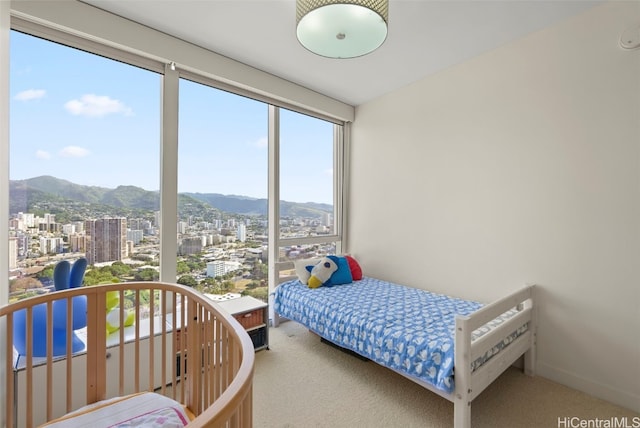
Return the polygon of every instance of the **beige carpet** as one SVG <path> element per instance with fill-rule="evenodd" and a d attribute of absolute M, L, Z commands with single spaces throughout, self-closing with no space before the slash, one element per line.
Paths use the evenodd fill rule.
<path fill-rule="evenodd" d="M 370 361 L 363 361 L 320 342 L 319 338 L 295 322 L 284 322 L 277 328 L 270 328 L 270 350 L 260 351 L 256 354 L 254 385 L 254 426 L 258 428 L 301 428 L 324 427 L 336 428 L 411 427 L 451 427 L 453 423 L 453 404 L 397 374 Z M 629 427 L 640 426 L 640 415 L 539 377 L 529 377 L 512 367 L 483 392 L 472 404 L 472 427 L 477 428 L 532 428 L 585 426 L 599 426 L 589 420 L 601 419 L 625 421 Z"/>

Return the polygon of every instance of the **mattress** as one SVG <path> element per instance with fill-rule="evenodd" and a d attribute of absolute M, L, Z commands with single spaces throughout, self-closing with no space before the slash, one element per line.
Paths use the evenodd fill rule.
<path fill-rule="evenodd" d="M 274 308 L 279 315 L 302 324 L 322 337 L 340 346 L 353 351 L 382 365 L 418 379 L 448 393 L 454 391 L 454 345 L 455 319 L 457 315 L 467 316 L 482 307 L 481 303 L 448 296 L 368 277 L 348 284 L 310 289 L 297 280 L 287 281 L 275 289 Z M 489 359 L 527 329 L 525 324 L 472 363 L 472 370 Z M 482 336 L 517 311 L 513 310 L 472 333 L 472 340 Z"/>
<path fill-rule="evenodd" d="M 150 392 L 143 392 L 98 402 L 84 407 L 41 426 L 42 427 L 53 428 L 62 427 L 66 428 L 79 427 L 103 428 L 120 427 L 153 427 L 174 428 L 187 426 L 189 419 L 187 413 L 181 404 L 163 395 Z"/>

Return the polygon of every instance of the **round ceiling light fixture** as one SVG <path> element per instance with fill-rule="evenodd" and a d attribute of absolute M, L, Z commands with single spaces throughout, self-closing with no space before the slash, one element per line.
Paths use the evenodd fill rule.
<path fill-rule="evenodd" d="M 296 0 L 297 39 L 308 50 L 318 55 L 330 58 L 352 58 L 362 56 L 372 52 L 382 45 L 387 36 L 388 28 L 388 0 Z"/>

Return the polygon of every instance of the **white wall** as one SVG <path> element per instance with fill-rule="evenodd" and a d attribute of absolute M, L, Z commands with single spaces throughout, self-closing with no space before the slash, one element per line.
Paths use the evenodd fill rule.
<path fill-rule="evenodd" d="M 619 35 L 627 26 L 640 24 L 640 2 L 612 2 L 403 88 L 357 108 L 352 133 L 349 250 L 361 260 L 365 274 L 487 302 L 528 282 L 538 284 L 539 307 L 538 374 L 640 412 L 640 50 L 626 51 L 618 47 Z"/>

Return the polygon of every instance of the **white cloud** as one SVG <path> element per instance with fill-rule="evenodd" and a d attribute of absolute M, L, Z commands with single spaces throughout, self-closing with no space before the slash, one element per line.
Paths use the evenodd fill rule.
<path fill-rule="evenodd" d="M 35 154 L 36 158 L 44 160 L 47 160 L 51 158 L 51 156 L 49 152 L 42 150 L 37 150 Z"/>
<path fill-rule="evenodd" d="M 42 98 L 46 95 L 46 91 L 42 89 L 29 89 L 18 93 L 14 98 L 15 100 L 22 101 L 29 101 Z"/>
<path fill-rule="evenodd" d="M 333 169 L 331 168 L 329 169 L 327 169 L 322 172 L 327 176 L 332 177 L 333 177 Z"/>
<path fill-rule="evenodd" d="M 83 157 L 88 156 L 90 152 L 86 149 L 81 147 L 75 146 L 67 146 L 60 151 L 60 156 L 65 157 Z"/>
<path fill-rule="evenodd" d="M 261 137 L 256 141 L 254 142 L 254 146 L 258 148 L 267 148 L 268 146 L 268 137 Z"/>
<path fill-rule="evenodd" d="M 133 115 L 132 109 L 121 102 L 121 101 L 113 99 L 107 96 L 100 96 L 93 94 L 86 94 L 77 99 L 68 101 L 64 106 L 67 111 L 74 115 L 79 115 L 91 117 L 102 117 L 111 114 Z"/>

